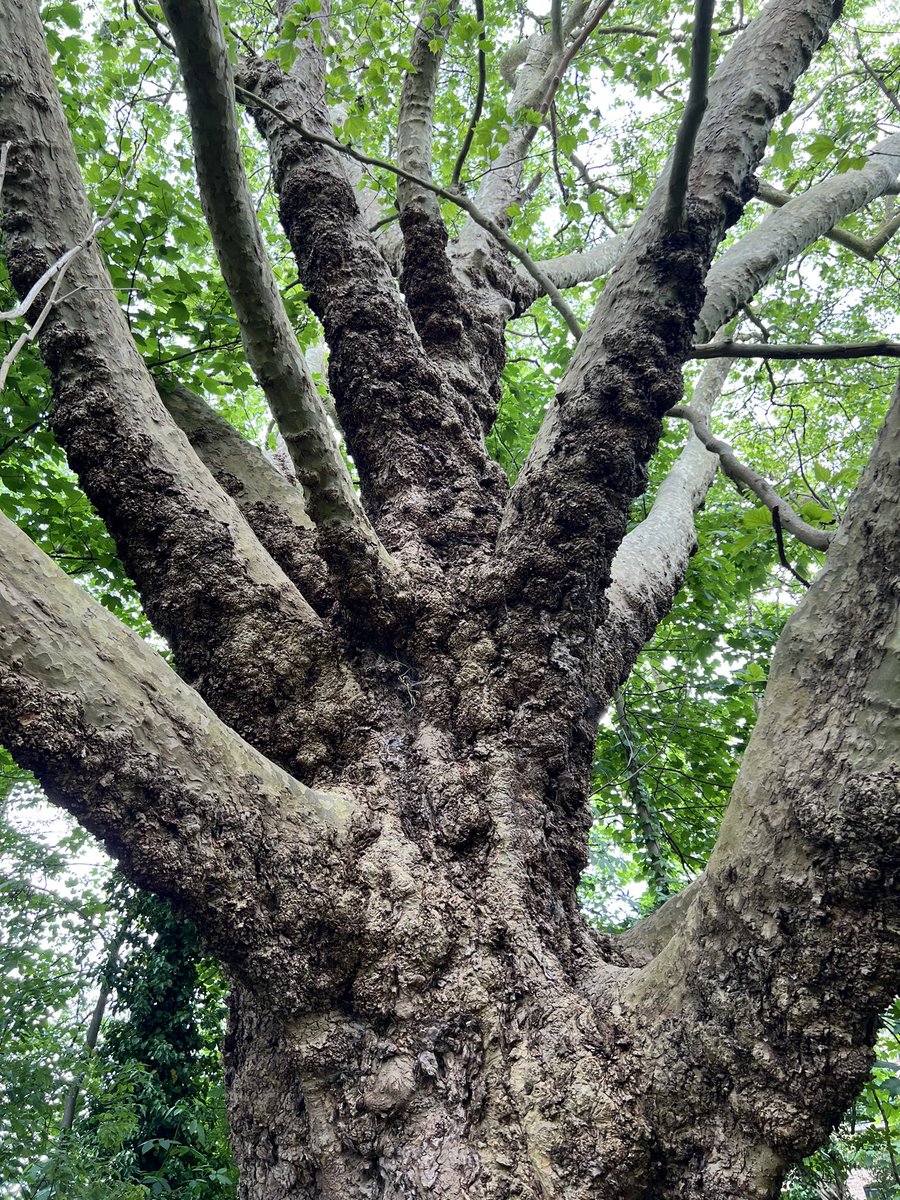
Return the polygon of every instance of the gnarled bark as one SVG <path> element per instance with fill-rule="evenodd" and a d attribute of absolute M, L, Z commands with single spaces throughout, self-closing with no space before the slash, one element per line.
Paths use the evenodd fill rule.
<path fill-rule="evenodd" d="M 651 575 L 629 574 L 629 552 L 644 539 L 650 553 L 667 512 L 682 544 L 692 537 L 690 514 L 714 462 L 694 446 L 665 485 L 648 525 L 623 541 L 626 518 L 703 313 L 703 280 L 719 238 L 739 209 L 773 118 L 835 16 L 826 0 L 774 0 L 719 70 L 691 173 L 686 231 L 664 227 L 665 179 L 607 288 L 499 527 L 507 489 L 483 448 L 500 357 L 495 316 L 480 342 L 475 315 L 507 285 L 486 270 L 448 272 L 445 252 L 403 269 L 409 292 L 401 296 L 367 229 L 342 160 L 262 111 L 286 227 L 329 342 L 332 386 L 373 525 L 406 565 L 416 593 L 384 633 L 353 620 L 332 577 L 321 581 L 307 505 L 255 450 L 183 388 L 168 391 L 164 408 L 122 325 L 95 249 L 76 260 L 85 293 L 52 309 L 40 343 L 56 386 L 55 430 L 115 537 L 157 627 L 171 641 L 181 680 L 0 521 L 5 557 L 0 597 L 0 737 L 67 808 L 103 837 L 137 882 L 177 899 L 193 916 L 233 982 L 226 1073 L 242 1200 L 700 1200 L 773 1200 L 784 1168 L 821 1136 L 860 1078 L 878 1005 L 900 978 L 894 929 L 899 853 L 890 819 L 893 609 L 896 407 L 822 575 L 785 634 L 754 740 L 707 875 L 620 941 L 587 928 L 575 892 L 585 847 L 586 786 L 597 717 L 683 569 L 676 552 Z M 86 205 L 30 0 L 0 0 L 0 22 L 17 75 L 0 76 L 0 136 L 13 139 L 5 221 L 11 276 L 21 292 L 86 229 Z M 264 98 L 323 127 L 328 121 L 321 50 L 307 40 L 289 76 L 267 61 L 247 64 L 245 77 Z M 600 10 L 575 4 L 522 69 L 546 98 L 561 51 Z M 709 365 L 694 404 L 712 404 L 728 367 Z M 614 635 L 617 586 L 635 629 Z M 211 11 L 204 0 L 179 0 L 178 20 Z M 416 204 L 404 210 L 407 250 L 415 241 Z M 463 327 L 432 325 L 456 304 Z"/>

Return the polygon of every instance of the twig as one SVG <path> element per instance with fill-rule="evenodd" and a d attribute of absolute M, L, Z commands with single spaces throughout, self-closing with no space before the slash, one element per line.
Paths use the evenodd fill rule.
<path fill-rule="evenodd" d="M 486 56 L 482 46 L 484 38 L 484 28 L 479 38 L 478 60 L 478 84 L 474 106 L 464 140 L 452 172 L 451 187 L 455 188 L 459 186 L 463 168 L 482 114 L 486 88 Z M 483 26 L 485 18 L 483 0 L 475 0 L 476 16 Z"/>
<path fill-rule="evenodd" d="M 896 111 L 900 112 L 900 101 L 897 96 L 886 84 L 879 73 L 872 68 L 864 57 L 858 31 L 854 30 L 853 35 L 859 59 L 865 71 L 873 80 L 879 89 L 885 96 Z"/>
<path fill-rule="evenodd" d="M 695 0 L 692 39 L 689 93 L 676 139 L 669 176 L 666 209 L 666 222 L 670 230 L 683 229 L 689 176 L 697 134 L 708 103 L 708 83 L 713 16 L 716 0 Z"/>
<path fill-rule="evenodd" d="M 874 357 L 900 358 L 900 343 L 887 340 L 877 340 L 864 342 L 823 345 L 803 344 L 757 343 L 728 341 L 706 343 L 694 346 L 690 356 L 696 359 L 724 357 L 794 360 L 808 359 L 835 360 Z"/>
<path fill-rule="evenodd" d="M 562 295 L 525 250 L 520 246 L 495 222 L 484 215 L 469 198 L 453 192 L 385 160 L 363 153 L 327 134 L 314 132 L 253 92 L 236 85 L 236 93 L 246 103 L 270 113 L 308 142 L 324 145 L 365 165 L 382 169 L 433 193 L 467 212 L 474 222 L 486 230 L 511 254 L 520 261 L 525 269 L 546 294 L 566 323 L 576 340 L 580 339 L 582 332 L 580 324 Z"/>
<path fill-rule="evenodd" d="M 163 32 L 159 24 L 142 4 L 140 0 L 132 0 L 137 13 L 158 39 L 160 43 L 173 53 L 176 53 L 176 48 L 174 44 Z"/>
<path fill-rule="evenodd" d="M 143 147 L 143 143 L 136 151 L 115 197 L 102 217 L 95 219 L 82 239 L 67 251 L 46 270 L 15 309 L 0 314 L 0 320 L 18 320 L 26 315 L 47 283 L 53 278 L 52 290 L 41 312 L 30 328 L 21 334 L 0 364 L 0 393 L 2 393 L 10 370 L 16 358 L 25 345 L 36 339 L 58 295 L 65 274 L 74 258 L 94 240 L 97 234 L 108 225 L 130 179 Z"/>

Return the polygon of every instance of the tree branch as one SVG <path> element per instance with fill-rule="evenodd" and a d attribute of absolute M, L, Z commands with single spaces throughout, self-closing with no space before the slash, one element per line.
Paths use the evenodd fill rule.
<path fill-rule="evenodd" d="M 695 0 L 691 50 L 691 66 L 688 98 L 677 134 L 669 172 L 666 212 L 666 219 L 670 229 L 683 229 L 685 220 L 685 208 L 689 177 L 697 135 L 708 103 L 708 81 L 713 17 L 715 8 L 715 0 Z"/>
<path fill-rule="evenodd" d="M 483 29 L 479 41 L 477 60 L 478 81 L 474 105 L 464 139 L 454 166 L 451 181 L 451 189 L 459 188 L 463 168 L 482 114 L 485 96 L 487 75 L 486 56 L 482 46 L 484 31 Z M 484 26 L 485 19 L 484 0 L 475 0 L 476 15 L 479 22 Z"/>
<path fill-rule="evenodd" d="M 626 997 L 658 1085 L 670 1096 L 675 1060 L 705 1084 L 690 1111 L 679 1108 L 677 1126 L 662 1132 L 666 1152 L 677 1152 L 724 1118 L 730 1129 L 730 1153 L 744 1155 L 757 1167 L 756 1188 L 763 1195 L 783 1169 L 825 1138 L 866 1076 L 878 1016 L 900 984 L 900 911 L 896 889 L 883 884 L 900 870 L 896 815 L 898 800 L 897 610 L 891 582 L 900 567 L 895 515 L 900 498 L 900 395 L 896 395 L 890 413 L 823 568 L 779 639 L 760 716 L 746 752 L 712 857 L 689 914 L 661 953 L 634 978 Z M 725 1078 L 741 1078 L 739 1092 L 722 1086 Z M 746 1146 L 735 1144 L 733 1130 L 745 1130 Z"/>
<path fill-rule="evenodd" d="M 467 368 L 464 340 L 470 332 L 456 320 L 427 329 L 428 350 L 361 216 L 355 194 L 345 172 L 346 149 L 332 137 L 319 83 L 310 91 L 271 62 L 256 60 L 245 65 L 241 83 L 269 148 L 282 217 L 311 306 L 322 321 L 330 351 L 330 387 L 370 512 L 378 512 L 379 532 L 395 556 L 405 555 L 413 571 L 433 577 L 455 553 L 464 524 L 466 545 L 492 542 L 506 480 L 489 462 L 483 442 L 482 419 L 478 407 L 491 393 Z M 325 68 L 320 48 L 308 45 L 306 73 L 319 79 Z M 460 351 L 452 372 L 439 368 L 433 347 L 437 342 L 452 359 L 455 343 Z M 357 161 L 379 161 L 353 153 Z M 470 523 L 477 512 L 483 527 Z"/>
<path fill-rule="evenodd" d="M 689 357 L 710 259 L 727 226 L 736 219 L 780 107 L 825 37 L 836 15 L 830 0 L 773 0 L 728 52 L 711 85 L 708 111 L 698 134 L 691 177 L 691 196 L 685 230 L 671 232 L 665 217 L 668 177 L 663 177 L 629 237 L 629 247 L 606 286 L 510 494 L 498 541 L 495 580 L 504 607 L 500 627 L 510 663 L 553 662 L 559 668 L 553 676 L 527 682 L 527 699 L 509 728 L 540 762 L 575 760 L 583 772 L 589 770 L 597 712 L 602 712 L 617 687 L 621 657 L 605 661 L 609 646 L 604 631 L 613 560 L 625 534 L 631 503 L 645 488 L 645 465 L 657 447 L 661 415 L 680 400 L 682 365 Z M 581 780 L 574 766 L 567 767 L 564 803 L 576 804 Z M 552 716 L 538 740 L 528 726 L 535 705 Z M 571 823 L 561 841 L 576 834 Z"/>
<path fill-rule="evenodd" d="M 236 91 L 246 103 L 275 117 L 306 141 L 327 147 L 360 163 L 386 170 L 403 179 L 446 200 L 464 210 L 476 224 L 487 232 L 514 257 L 521 263 L 563 318 L 576 340 L 581 334 L 581 328 L 571 309 L 551 280 L 547 277 L 523 247 L 519 246 L 497 223 L 488 217 L 467 197 L 450 191 L 383 159 L 368 155 L 340 142 L 328 134 L 314 131 L 252 91 L 239 86 Z"/>
<path fill-rule="evenodd" d="M 871 151 L 863 167 L 830 177 L 791 199 L 789 203 L 771 213 L 713 264 L 706 278 L 707 295 L 695 331 L 695 340 L 704 343 L 741 309 L 781 267 L 835 226 L 839 220 L 860 209 L 892 189 L 900 172 L 900 133 L 883 138 Z"/>
<path fill-rule="evenodd" d="M 365 612 L 399 584 L 397 569 L 382 547 L 361 506 L 287 314 L 267 255 L 245 173 L 234 106 L 234 83 L 225 40 L 215 0 L 161 0 L 177 49 L 185 86 L 199 188 L 202 204 L 222 272 L 235 308 L 247 356 L 269 404 L 307 498 L 309 514 L 320 530 L 320 549 L 337 577 L 352 587 Z"/>
<path fill-rule="evenodd" d="M 778 514 L 776 528 L 783 527 L 804 544 L 819 551 L 827 551 L 834 535 L 808 524 L 796 512 L 763 477 L 736 457 L 730 445 L 710 433 L 706 419 L 687 405 L 678 405 L 669 410 L 668 416 L 682 418 L 689 421 L 695 433 L 706 449 L 717 456 L 723 473 L 739 486 L 739 490 L 746 487 L 774 514 Z"/>
<path fill-rule="evenodd" d="M 51 798 L 102 840 L 133 882 L 179 902 L 197 923 L 214 952 L 254 984 L 295 1000 L 303 985 L 303 968 L 272 955 L 273 944 L 298 944 L 295 924 L 335 920 L 329 878 L 335 875 L 340 843 L 354 808 L 349 798 L 306 789 L 239 738 L 163 661 L 161 657 L 81 590 L 5 517 L 0 517 L 3 575 L 0 585 L 0 739 L 22 766 L 33 770 Z"/>
<path fill-rule="evenodd" d="M 815 359 L 821 360 L 850 359 L 866 357 L 900 357 L 900 343 L 884 340 L 877 340 L 854 343 L 832 344 L 797 344 L 759 343 L 724 341 L 693 346 L 691 356 L 698 359 L 704 359 L 720 357 L 790 360 Z"/>
<path fill-rule="evenodd" d="M 416 206 L 432 220 L 442 221 L 433 186 L 432 167 L 433 115 L 439 77 L 440 61 L 451 26 L 444 27 L 441 21 L 442 16 L 452 23 L 459 1 L 426 0 L 415 31 L 409 56 L 412 68 L 406 71 L 401 92 L 398 118 L 397 167 L 407 174 L 398 174 L 397 201 L 401 215 L 412 206 Z M 427 188 L 413 181 L 414 177 L 429 182 L 432 186 Z M 439 42 L 439 49 L 432 50 L 431 43 Z"/>
<path fill-rule="evenodd" d="M 836 226 L 826 232 L 822 236 L 841 245 L 871 262 L 900 226 L 900 220 L 895 218 L 880 227 L 871 239 L 865 239 Z M 758 198 L 775 207 L 781 207 L 789 203 L 795 198 L 791 193 L 783 191 L 762 180 L 758 189 Z"/>
<path fill-rule="evenodd" d="M 195 452 L 219 484 L 234 500 L 247 523 L 270 555 L 318 612 L 323 613 L 334 603 L 335 590 L 330 584 L 325 563 L 317 552 L 315 526 L 306 509 L 301 491 L 295 487 L 251 444 L 206 402 L 182 385 L 163 382 L 158 385 L 160 396 L 170 415 L 185 434 Z"/>
<path fill-rule="evenodd" d="M 257 541 L 234 505 L 205 470 L 165 410 L 133 341 L 97 248 L 89 245 L 71 261 L 67 276 L 73 290 L 57 298 L 38 339 L 55 386 L 51 425 L 82 485 L 110 531 L 154 626 L 169 642 L 179 669 L 241 734 L 283 761 L 294 761 L 300 729 L 275 731 L 266 717 L 277 687 L 285 704 L 308 696 L 312 678 L 310 648 L 315 643 L 316 666 L 331 677 L 338 670 L 319 619 Z M 4 188 L 4 249 L 12 283 L 21 297 L 66 248 L 79 244 L 92 224 L 83 186 L 34 4 L 0 6 L 0 40 L 7 49 L 7 77 L 0 94 L 0 140 L 12 143 Z M 269 597 L 265 606 L 259 604 L 261 590 Z"/>
<path fill-rule="evenodd" d="M 693 514 L 702 503 L 716 474 L 716 460 L 693 434 L 659 490 L 648 518 L 626 536 L 613 562 L 612 581 L 608 593 L 610 613 L 602 634 L 601 656 L 610 697 L 627 677 L 639 652 L 671 606 L 696 545 Z M 707 292 L 696 327 L 696 335 L 709 337 L 722 322 L 723 332 L 716 335 L 716 342 L 725 342 L 724 322 L 728 322 L 768 279 L 835 222 L 889 190 L 900 168 L 900 137 L 894 135 L 877 144 L 863 167 L 828 179 L 797 196 L 746 235 L 713 264 L 706 281 Z M 704 367 L 690 404 L 707 422 L 730 367 L 729 359 L 714 359 Z"/>

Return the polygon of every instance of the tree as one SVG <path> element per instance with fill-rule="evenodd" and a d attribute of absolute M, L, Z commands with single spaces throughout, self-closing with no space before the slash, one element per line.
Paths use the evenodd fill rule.
<path fill-rule="evenodd" d="M 64 90 L 85 169 L 81 170 L 33 0 L 2 0 L 3 248 L 10 277 L 52 383 L 51 433 L 116 545 L 102 567 L 127 590 L 119 555 L 158 639 L 143 640 L 96 601 L 5 517 L 0 605 L 0 739 L 57 802 L 103 840 L 135 884 L 175 901 L 225 968 L 231 991 L 225 1062 L 231 1131 L 244 1197 L 592 1197 L 596 1200 L 776 1196 L 786 1168 L 822 1143 L 865 1079 L 878 1019 L 900 981 L 897 931 L 895 525 L 900 402 L 895 402 L 836 533 L 815 508 L 799 512 L 708 428 L 734 356 L 817 354 L 819 349 L 734 344 L 731 324 L 767 281 L 823 235 L 872 260 L 898 223 L 868 227 L 867 207 L 896 188 L 900 139 L 893 133 L 796 194 L 771 191 L 773 212 L 729 244 L 774 127 L 839 15 L 830 0 L 779 0 L 712 33 L 712 5 L 698 0 L 689 45 L 676 27 L 667 69 L 691 67 L 668 156 L 647 196 L 635 173 L 633 227 L 551 259 L 522 248 L 547 193 L 530 164 L 545 146 L 562 190 L 586 175 L 593 215 L 604 186 L 576 154 L 592 53 L 620 80 L 638 54 L 613 38 L 655 39 L 659 31 L 607 22 L 609 3 L 553 5 L 543 21 L 519 13 L 519 38 L 489 70 L 486 21 L 449 0 L 427 0 L 403 51 L 354 63 L 353 31 L 385 14 L 286 4 L 267 43 L 267 15 L 228 9 L 228 35 L 211 0 L 163 0 L 161 18 L 140 4 L 146 42 L 125 42 L 128 20 L 107 14 L 94 61 L 76 46 L 66 64 L 85 91 Z M 680 590 L 695 542 L 694 517 L 719 467 L 762 501 L 785 562 L 784 530 L 828 559 L 780 638 L 758 720 L 707 868 L 694 882 L 618 938 L 591 928 L 578 906 L 597 725 Z M 175 48 L 181 68 L 199 196 L 244 351 L 289 455 L 265 456 L 161 361 L 159 325 L 149 337 L 115 242 L 129 180 L 102 124 L 82 113 L 89 63 L 117 58 L 148 78 Z M 496 429 L 509 323 L 534 307 L 559 315 L 548 361 L 567 359 L 525 463 L 512 482 L 486 449 Z M 328 345 L 328 395 L 321 394 L 297 339 L 295 303 L 274 271 L 243 163 L 236 97 L 254 119 L 305 298 Z M 189 202 L 184 200 L 185 262 L 170 248 L 172 360 L 212 341 L 193 329 Z M 693 429 L 643 520 L 627 529 L 669 415 Z M 140 101 L 158 153 L 184 157 L 168 91 Z M 148 173 L 148 193 L 131 200 L 146 242 L 172 217 L 172 186 Z M 474 110 L 453 132 L 454 172 L 437 184 L 451 138 L 434 113 L 458 113 L 474 48 Z M 897 106 L 886 69 L 859 43 L 866 103 Z M 81 14 L 65 2 L 44 15 L 58 58 Z M 683 369 L 696 356 L 710 359 L 683 406 Z M 36 365 L 12 347 L 22 387 L 39 387 Z M 401 77 L 396 129 L 389 141 L 382 116 Z M 658 65 L 634 69 L 647 91 L 666 87 Z M 93 218 L 84 179 L 110 206 Z M 396 182 L 396 223 L 380 205 Z M 501 70 L 511 95 L 486 96 Z M 559 290 L 601 280 L 571 302 Z M 243 388 L 248 367 L 235 365 L 228 386 Z M 791 162 L 783 123 L 775 153 Z M 348 458 L 333 436 L 332 403 Z"/>

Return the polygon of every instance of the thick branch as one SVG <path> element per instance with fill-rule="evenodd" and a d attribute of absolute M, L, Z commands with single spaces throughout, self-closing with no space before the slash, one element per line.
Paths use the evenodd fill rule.
<path fill-rule="evenodd" d="M 891 189 L 900 173 L 900 133 L 881 140 L 872 150 L 863 166 L 832 177 L 791 198 L 790 203 L 771 213 L 713 264 L 706 279 L 707 294 L 695 331 L 696 342 L 705 343 L 727 321 L 739 311 L 781 267 L 835 226 L 839 220 L 860 209 Z"/>
<path fill-rule="evenodd" d="M 326 147 L 365 165 L 372 166 L 388 171 L 417 188 L 434 194 L 464 210 L 474 222 L 522 264 L 526 271 L 563 317 L 576 339 L 581 336 L 581 328 L 567 303 L 553 282 L 522 246 L 515 242 L 500 224 L 482 212 L 476 204 L 463 195 L 444 188 L 391 162 L 366 154 L 340 142 L 331 135 L 311 129 L 284 109 L 273 105 L 259 95 L 245 88 L 237 89 L 247 104 L 269 114 L 282 122 L 306 141 Z"/>
<path fill-rule="evenodd" d="M 203 467 L 163 407 L 154 384 L 136 350 L 99 253 L 89 246 L 71 262 L 67 278 L 72 289 L 59 296 L 40 334 L 40 348 L 54 381 L 52 426 L 87 494 L 99 510 L 139 591 L 150 619 L 172 648 L 180 673 L 203 689 L 204 697 L 243 735 L 283 761 L 293 761 L 302 720 L 295 730 L 282 729 L 276 740 L 267 716 L 275 689 L 290 681 L 280 699 L 290 707 L 309 689 L 311 641 L 334 673 L 320 621 L 257 541 L 232 502 Z M 7 61 L 0 97 L 0 139 L 12 142 L 4 188 L 5 252 L 12 282 L 20 295 L 90 227 L 91 217 L 33 1 L 14 5 L 8 0 L 0 5 L 0 35 Z"/>
<path fill-rule="evenodd" d="M 697 542 L 692 515 L 703 501 L 715 476 L 715 461 L 693 434 L 659 492 L 649 518 L 625 537 L 614 561 L 609 592 L 610 612 L 602 638 L 601 658 L 606 667 L 610 695 L 623 683 L 644 643 L 670 608 Z M 891 189 L 900 167 L 900 136 L 894 135 L 877 144 L 863 167 L 828 179 L 795 197 L 729 249 L 712 267 L 706 279 L 707 294 L 695 329 L 698 338 L 711 337 L 720 322 L 727 322 L 774 273 L 844 217 Z M 718 395 L 729 365 L 723 358 L 717 375 L 714 362 L 705 367 L 691 403 L 708 421 L 711 410 L 706 397 Z M 716 343 L 726 340 L 717 334 Z"/>
<path fill-rule="evenodd" d="M 426 0 L 414 35 L 409 57 L 413 68 L 406 72 L 401 93 L 398 120 L 397 166 L 410 176 L 433 182 L 432 172 L 433 118 L 439 75 L 441 57 L 459 0 L 450 0 L 449 4 L 442 4 L 440 0 Z M 413 183 L 410 177 L 399 176 L 397 191 L 398 208 L 402 214 L 413 205 L 433 220 L 442 220 L 434 191 Z M 443 14 L 449 23 L 445 27 L 441 21 Z M 431 49 L 434 42 L 440 43 L 437 50 Z"/>
<path fill-rule="evenodd" d="M 836 226 L 825 233 L 822 236 L 839 244 L 870 261 L 874 259 L 877 252 L 890 238 L 895 230 L 893 227 L 884 237 L 884 229 L 892 226 L 894 222 L 888 222 L 878 232 L 873 239 L 866 239 Z M 776 188 L 765 181 L 760 181 L 757 197 L 774 207 L 783 207 L 794 199 L 792 194 Z M 877 249 L 873 248 L 872 243 L 877 237 L 878 241 Z"/>
<path fill-rule="evenodd" d="M 774 0 L 734 44 L 710 86 L 710 103 L 696 143 L 686 229 L 672 234 L 665 219 L 667 180 L 664 176 L 629 239 L 629 251 L 612 273 L 510 496 L 498 543 L 496 578 L 503 614 L 499 631 L 523 695 L 527 696 L 509 725 L 537 762 L 555 764 L 553 803 L 567 812 L 558 825 L 557 846 L 573 859 L 583 832 L 572 816 L 591 762 L 596 717 L 616 689 L 620 658 L 606 664 L 603 632 L 613 559 L 624 537 L 631 504 L 645 487 L 645 465 L 657 447 L 662 413 L 680 400 L 682 363 L 688 358 L 703 297 L 703 283 L 715 246 L 740 211 L 740 196 L 747 195 L 774 119 L 835 18 L 831 0 Z M 523 664 L 551 661 L 557 670 L 534 679 Z M 550 715 L 535 736 L 534 708 Z"/>
<path fill-rule="evenodd" d="M 781 1169 L 820 1143 L 857 1091 L 867 1071 L 879 1013 L 900 984 L 897 805 L 898 648 L 900 644 L 895 588 L 900 562 L 895 515 L 900 496 L 900 396 L 896 400 L 822 571 L 784 630 L 773 661 L 762 711 L 741 767 L 715 850 L 688 916 L 661 954 L 633 981 L 629 999 L 652 1063 L 651 1084 L 670 1094 L 682 1071 L 692 1079 L 696 1110 L 678 1112 L 678 1129 L 669 1129 L 672 1145 L 684 1148 L 686 1136 L 701 1143 L 711 1125 L 741 1150 L 760 1195 L 771 1194 Z M 728 1078 L 742 1081 L 737 1089 L 722 1086 Z"/>
<path fill-rule="evenodd" d="M 0 585 L 0 739 L 20 764 L 34 771 L 51 798 L 102 839 L 135 883 L 178 901 L 198 924 L 213 949 L 255 984 L 298 995 L 303 971 L 272 952 L 279 943 L 298 945 L 296 922 L 306 929 L 317 919 L 334 920 L 327 881 L 337 868 L 339 843 L 353 810 L 350 799 L 306 789 L 239 738 L 167 667 L 160 656 L 83 592 L 7 519 L 0 517 L 3 575 Z"/>
<path fill-rule="evenodd" d="M 320 613 L 326 611 L 334 599 L 334 589 L 329 585 L 326 566 L 317 551 L 315 527 L 306 509 L 301 491 L 290 483 L 266 458 L 258 448 L 252 445 L 209 405 L 183 385 L 161 384 L 158 391 L 169 413 L 188 438 L 195 452 L 222 488 L 232 497 L 249 526 L 274 560 Z"/>
<path fill-rule="evenodd" d="M 342 164 L 347 150 L 331 137 L 323 99 L 269 62 L 248 63 L 241 81 L 270 150 L 282 217 L 312 307 L 322 321 L 330 349 L 330 383 L 336 406 L 370 511 L 378 514 L 379 530 L 392 551 L 405 553 L 418 570 L 432 570 L 435 560 L 454 553 L 463 525 L 468 545 L 493 539 L 504 481 L 489 463 L 483 444 L 481 419 L 473 397 L 461 393 L 424 348 L 419 333 L 366 226 Z M 468 331 L 453 321 L 430 335 L 449 346 Z M 325 68 L 320 49 L 311 43 L 304 53 L 313 63 L 305 71 L 320 77 Z"/>
<path fill-rule="evenodd" d="M 163 9 L 177 47 L 184 80 L 201 201 L 224 278 L 237 315 L 247 357 L 266 396 L 307 497 L 308 512 L 321 531 L 321 549 L 340 578 L 350 580 L 366 607 L 373 595 L 388 588 L 396 569 L 385 554 L 361 507 L 283 303 L 262 238 L 244 168 L 234 105 L 234 84 L 226 43 L 214 0 L 163 0 Z"/>
<path fill-rule="evenodd" d="M 710 434 L 706 419 L 688 405 L 674 406 L 667 415 L 684 418 L 689 421 L 696 435 L 708 451 L 717 455 L 722 472 L 742 489 L 749 488 L 771 512 L 777 513 L 781 526 L 806 545 L 820 551 L 826 552 L 834 536 L 831 532 L 819 529 L 807 523 L 764 477 L 739 460 L 728 443 Z"/>

